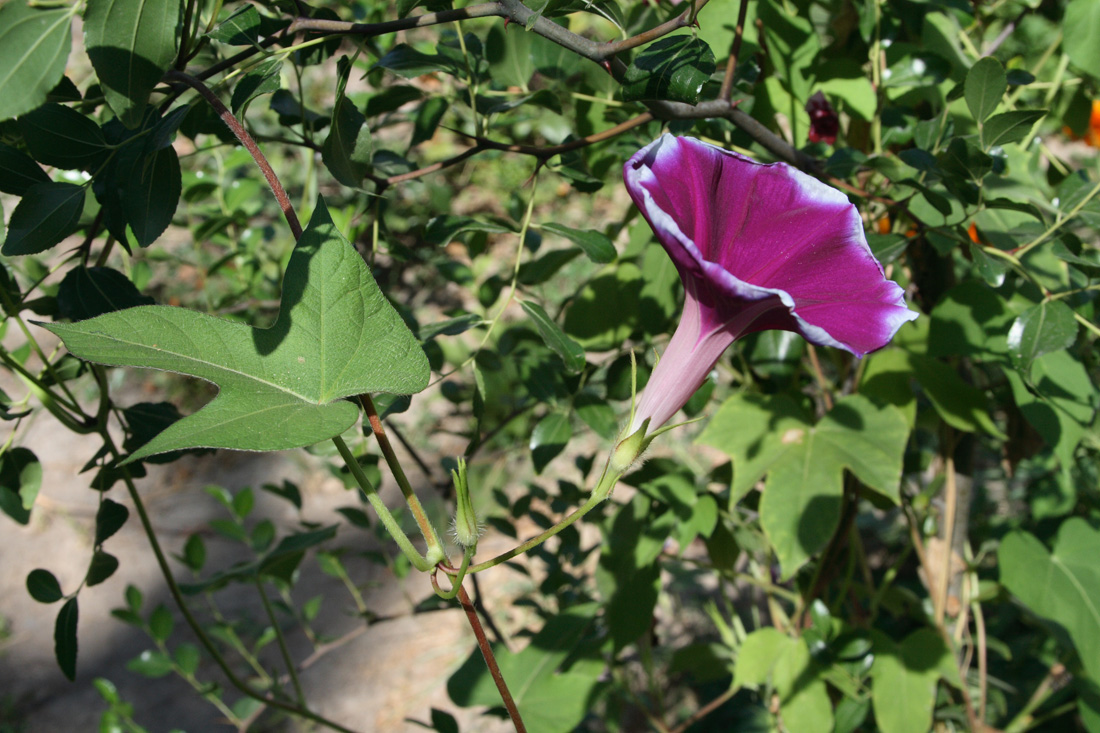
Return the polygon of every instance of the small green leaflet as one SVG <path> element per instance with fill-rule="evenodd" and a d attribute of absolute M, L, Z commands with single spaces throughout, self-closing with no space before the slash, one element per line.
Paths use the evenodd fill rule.
<path fill-rule="evenodd" d="M 288 449 L 312 444 L 340 434 L 355 422 L 359 409 L 341 398 L 369 392 L 413 394 L 427 387 L 429 366 L 419 343 L 381 293 L 364 261 L 333 224 L 322 199 L 291 257 L 283 283 L 282 311 L 271 329 L 260 329 L 180 308 L 142 305 L 73 324 L 40 324 L 62 338 L 70 352 L 81 358 L 108 365 L 152 368 L 196 376 L 219 385 L 218 397 L 196 413 L 173 424 L 129 457 L 130 461 L 166 451 L 198 447 L 264 451 Z"/>

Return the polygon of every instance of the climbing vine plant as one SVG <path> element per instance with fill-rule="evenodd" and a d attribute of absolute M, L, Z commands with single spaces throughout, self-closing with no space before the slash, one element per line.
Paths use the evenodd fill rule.
<path fill-rule="evenodd" d="M 364 532 L 388 549 L 370 557 L 388 573 L 431 588 L 438 599 L 415 613 L 460 606 L 474 634 L 469 658 L 446 681 L 452 707 L 423 713 L 423 727 L 455 732 L 460 707 L 507 719 L 517 731 L 813 731 L 1100 730 L 1100 468 L 1097 464 L 1100 84 L 1100 1 L 810 0 L 351 2 L 180 0 L 6 1 L 0 7 L 0 300 L 4 313 L 0 505 L 10 532 L 33 532 L 54 472 L 25 437 L 35 414 L 97 442 L 84 467 L 98 502 L 80 583 L 67 587 L 45 566 L 25 576 L 29 596 L 55 611 L 54 653 L 61 675 L 78 680 L 81 595 L 127 564 L 111 539 L 129 520 L 141 524 L 175 605 L 150 607 L 137 587 L 120 588 L 116 617 L 151 645 L 119 675 L 181 676 L 230 729 L 263 731 L 289 720 L 315 729 L 358 730 L 306 695 L 308 668 L 287 641 L 301 635 L 317 655 L 334 650 L 314 624 L 321 603 L 343 603 L 372 624 L 360 581 L 342 559 L 348 536 Z M 177 541 L 154 530 L 140 488 L 150 465 L 210 461 L 211 450 L 307 450 L 360 496 L 334 523 L 278 527 L 254 514 L 255 491 L 205 487 L 226 514 L 209 527 L 250 557 L 229 567 L 207 560 L 205 530 Z M 522 572 L 529 625 L 502 633 L 472 579 Z M 97 679 L 103 730 L 141 731 L 146 724 L 108 679 Z M 147 379 L 147 369 L 178 373 L 189 400 L 137 401 L 119 385 Z M 263 620 L 256 634 L 222 614 L 217 597 L 228 585 L 251 589 Z M 309 572 L 338 578 L 350 598 L 297 601 L 290 591 Z M 289 480 L 262 487 L 300 512 L 303 491 Z M 513 548 L 494 556 L 477 550 L 487 532 Z M 398 488 L 399 512 L 379 491 Z"/>

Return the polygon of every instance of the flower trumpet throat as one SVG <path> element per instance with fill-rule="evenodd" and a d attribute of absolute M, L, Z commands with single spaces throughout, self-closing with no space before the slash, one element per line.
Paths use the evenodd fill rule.
<path fill-rule="evenodd" d="M 905 305 L 903 289 L 887 278 L 868 246 L 859 214 L 844 194 L 785 164 L 763 164 L 698 140 L 666 134 L 636 153 L 623 167 L 627 190 L 674 263 L 684 285 L 685 299 L 680 323 L 641 396 L 628 431 L 633 436 L 648 421 L 647 430 L 656 431 L 680 409 L 703 382 L 727 347 L 742 335 L 769 329 L 791 330 L 815 344 L 843 349 L 858 357 L 887 345 L 901 325 L 918 316 Z"/>

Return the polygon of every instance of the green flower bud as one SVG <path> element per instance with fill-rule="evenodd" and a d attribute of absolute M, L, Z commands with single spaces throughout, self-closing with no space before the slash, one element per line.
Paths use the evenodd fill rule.
<path fill-rule="evenodd" d="M 613 451 L 608 464 L 608 474 L 620 476 L 639 459 L 655 436 L 646 434 L 649 422 L 647 418 L 636 431 L 620 441 Z"/>
<path fill-rule="evenodd" d="M 482 532 L 482 528 L 477 519 L 474 509 L 468 486 L 466 461 L 462 458 L 458 458 L 458 469 L 451 471 L 456 491 L 456 513 L 453 525 L 453 532 L 456 542 L 464 548 L 476 546 Z"/>

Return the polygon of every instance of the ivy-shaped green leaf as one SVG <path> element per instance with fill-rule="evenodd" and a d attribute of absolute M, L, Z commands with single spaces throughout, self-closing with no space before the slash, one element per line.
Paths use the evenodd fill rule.
<path fill-rule="evenodd" d="M 868 487 L 897 504 L 903 454 L 909 432 L 904 415 L 894 405 L 877 406 L 862 396 L 850 396 L 838 402 L 816 425 L 801 407 L 786 396 L 737 395 L 724 402 L 698 440 L 721 450 L 733 459 L 734 474 L 731 486 L 731 501 L 738 501 L 766 474 L 766 482 L 760 506 L 761 523 L 780 560 L 783 578 L 791 577 L 798 568 L 823 547 L 835 531 L 841 512 L 844 468 L 850 471 Z"/>
<path fill-rule="evenodd" d="M 184 309 L 164 306 L 143 306 L 108 314 L 75 324 L 49 324 L 44 326 L 61 337 L 73 355 L 103 364 L 152 368 L 188 374 L 213 382 L 221 388 L 217 397 L 198 412 L 171 425 L 128 458 L 128 462 L 166 451 L 196 447 L 226 448 L 242 450 L 278 450 L 308 445 L 339 435 L 357 419 L 358 408 L 341 398 L 368 392 L 415 393 L 426 387 L 430 370 L 418 342 L 380 291 L 361 257 L 334 226 L 322 199 L 292 256 L 284 279 L 281 314 L 272 329 L 260 329 Z"/>

